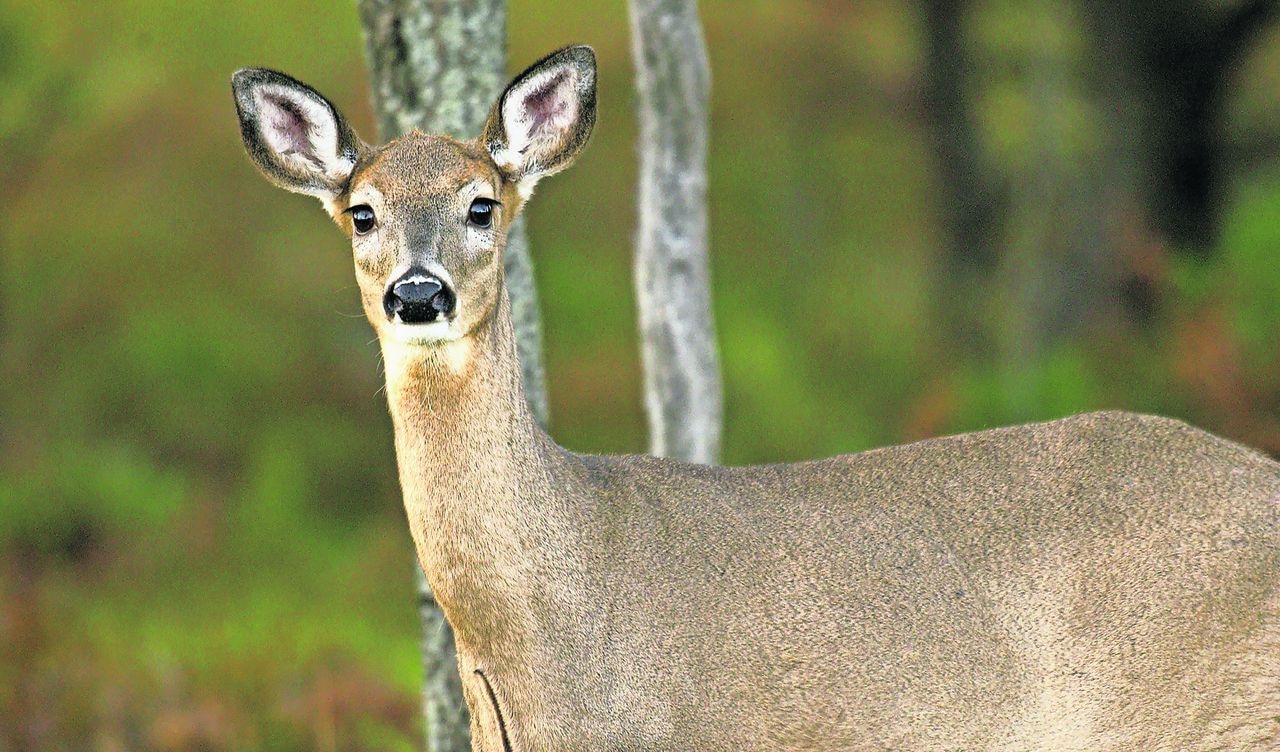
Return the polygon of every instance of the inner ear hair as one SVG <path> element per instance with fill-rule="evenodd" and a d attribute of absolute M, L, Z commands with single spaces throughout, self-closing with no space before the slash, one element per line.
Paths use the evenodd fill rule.
<path fill-rule="evenodd" d="M 237 72 L 233 78 L 233 88 L 246 148 L 257 167 L 271 182 L 290 191 L 316 196 L 329 203 L 344 190 L 364 146 L 334 106 L 314 89 L 284 74 L 266 69 L 246 69 Z"/>
<path fill-rule="evenodd" d="M 513 80 L 493 108 L 482 139 L 500 168 L 517 183 L 522 195 L 527 196 L 538 179 L 568 167 L 585 144 L 595 122 L 595 54 L 589 47 L 579 46 L 562 49 L 536 63 Z"/>
<path fill-rule="evenodd" d="M 262 86 L 255 94 L 260 100 L 260 111 L 264 116 L 260 121 L 263 135 L 270 146 L 282 157 L 299 157 L 311 163 L 315 169 L 326 170 L 319 154 L 319 142 L 334 136 L 319 132 L 327 129 L 326 125 L 318 121 L 313 112 L 310 117 L 301 108 L 309 106 L 296 99 L 291 98 L 269 86 Z"/>
<path fill-rule="evenodd" d="M 577 114 L 577 103 L 574 98 L 555 96 L 564 85 L 576 83 L 577 73 L 572 67 L 566 67 L 553 70 L 544 76 L 541 80 L 535 79 L 519 91 L 521 102 L 515 112 L 522 113 L 528 117 L 530 134 L 536 134 L 544 129 L 548 124 Z"/>

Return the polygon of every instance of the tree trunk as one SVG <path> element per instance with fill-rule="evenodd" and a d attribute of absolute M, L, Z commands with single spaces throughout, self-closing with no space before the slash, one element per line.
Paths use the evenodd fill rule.
<path fill-rule="evenodd" d="M 1136 128 L 1115 128 L 1111 137 L 1122 142 L 1115 147 L 1135 154 L 1141 166 L 1135 185 L 1137 206 L 1159 239 L 1171 241 L 1175 249 L 1203 257 L 1211 251 L 1221 223 L 1223 146 L 1221 132 L 1226 87 L 1241 58 L 1280 12 L 1277 0 L 1243 0 L 1223 8 L 1194 0 L 1082 0 L 1094 47 L 1095 79 L 1105 107 L 1129 114 Z"/>
<path fill-rule="evenodd" d="M 711 304 L 707 253 L 706 166 L 709 113 L 709 65 L 695 0 L 630 0 L 629 7 L 639 100 L 639 213 L 635 265 L 651 452 L 706 464 L 719 460 L 722 396 Z"/>
<path fill-rule="evenodd" d="M 506 0 L 359 0 L 359 11 L 365 38 L 365 50 L 371 71 L 372 93 L 382 139 L 389 140 L 413 129 L 471 139 L 479 134 L 489 110 L 506 83 Z M 470 748 L 468 716 L 461 692 L 453 636 L 420 570 L 417 571 L 424 671 L 424 713 L 427 724 L 427 748 L 432 752 L 463 752 Z M 545 425 L 548 409 L 541 354 L 541 329 L 528 246 L 522 219 L 512 225 L 505 250 L 505 267 L 526 396 L 537 419 Z"/>
<path fill-rule="evenodd" d="M 1060 42 L 1037 44 L 1024 60 L 1021 81 L 1028 103 L 1025 157 L 1008 173 L 1011 197 L 1003 214 L 1007 237 L 996 299 L 1002 315 L 996 320 L 1004 380 L 1001 396 L 1007 421 L 1026 420 L 1038 403 L 1035 381 L 1026 375 L 1055 346 L 1085 328 L 1116 320 L 1121 314 L 1118 303 L 1118 262 L 1108 234 L 1108 208 L 1113 187 L 1102 178 L 1122 179 L 1124 166 L 1119 156 L 1100 170 L 1091 152 L 1074 146 L 1069 126 L 1072 103 L 1079 96 L 1071 75 L 1071 50 Z M 1054 40 L 1056 29 L 1070 28 L 1075 22 L 1072 7 L 1052 0 L 1034 0 L 1026 5 L 1039 26 L 1031 31 L 1032 39 Z"/>
<path fill-rule="evenodd" d="M 969 0 L 925 0 L 920 7 L 924 44 L 923 105 L 939 180 L 940 214 L 943 231 L 943 264 L 937 280 L 938 319 L 945 324 L 945 337 L 958 342 L 969 352 L 984 353 L 994 348 L 990 309 L 994 286 L 1002 260 L 999 250 L 1003 227 L 998 181 L 978 135 L 970 105 L 972 61 L 964 29 L 971 7 Z"/>

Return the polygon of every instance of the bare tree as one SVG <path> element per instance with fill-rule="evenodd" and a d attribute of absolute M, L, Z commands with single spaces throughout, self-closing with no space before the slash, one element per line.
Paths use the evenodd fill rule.
<path fill-rule="evenodd" d="M 1222 128 L 1229 83 L 1246 53 L 1280 15 L 1280 3 L 1275 0 L 1240 0 L 1211 4 L 1194 0 L 1081 0 L 1081 6 L 1093 44 L 1093 78 L 1106 107 L 1128 122 L 1108 134 L 1117 142 L 1111 148 L 1131 164 L 1128 181 L 1138 210 L 1144 212 L 1153 232 L 1173 242 L 1176 248 L 1197 255 L 1208 255 L 1220 226 L 1224 158 Z"/>
<path fill-rule="evenodd" d="M 1000 267 L 1001 196 L 998 182 L 974 120 L 972 109 L 973 65 L 969 42 L 964 32 L 971 10 L 971 0 L 926 0 L 919 5 L 924 44 L 923 75 L 923 110 L 927 121 L 939 179 L 940 214 L 945 233 L 942 271 L 938 276 L 937 294 L 939 317 L 946 327 L 943 336 L 958 339 L 966 348 L 978 353 L 991 349 L 990 312 L 991 289 Z"/>
<path fill-rule="evenodd" d="M 1227 89 L 1241 59 L 1280 13 L 1280 0 L 1234 0 L 1214 4 L 1197 0 L 1084 0 L 1063 4 L 1049 0 L 1028 4 L 1028 17 L 1046 26 L 1017 65 L 1029 105 L 1025 163 L 996 166 L 986 153 L 971 101 L 981 86 L 973 63 L 975 42 L 963 33 L 980 5 L 968 0 L 927 0 L 921 4 L 925 109 L 935 148 L 946 249 L 937 298 L 946 337 L 980 354 L 996 348 L 1010 366 L 1025 362 L 1085 328 L 1107 322 L 1144 325 L 1154 321 L 1160 305 L 1160 254 L 1175 251 L 1204 255 L 1212 251 L 1219 226 L 1225 156 L 1222 126 Z M 1074 137 L 1067 129 L 1074 112 L 1098 112 L 1094 144 Z M 1077 51 L 1058 30 L 1079 28 L 1090 44 Z"/>
<path fill-rule="evenodd" d="M 639 102 L 640 145 L 639 214 L 635 266 L 651 449 L 654 454 L 707 463 L 719 460 L 722 398 L 710 294 L 707 253 L 706 160 L 708 137 L 710 72 L 695 0 L 631 0 L 629 6 Z"/>
<path fill-rule="evenodd" d="M 381 138 L 387 141 L 415 128 L 431 133 L 446 133 L 461 139 L 478 136 L 490 108 L 506 82 L 506 0 L 360 0 L 359 7 Z M 419 569 L 419 607 L 423 630 L 424 696 L 428 749 L 432 752 L 462 752 L 470 748 L 467 710 L 461 693 L 453 634 Z M 512 225 L 506 246 L 505 267 L 526 396 L 536 417 L 545 426 L 548 409 L 542 362 L 541 329 L 528 246 L 522 219 Z"/>

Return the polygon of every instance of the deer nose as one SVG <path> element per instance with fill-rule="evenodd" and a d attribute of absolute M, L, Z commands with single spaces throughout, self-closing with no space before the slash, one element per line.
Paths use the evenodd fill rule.
<path fill-rule="evenodd" d="M 384 310 L 389 320 L 399 319 L 402 323 L 409 324 L 430 323 L 453 314 L 456 307 L 456 295 L 438 276 L 419 269 L 411 269 L 390 285 L 384 296 Z"/>

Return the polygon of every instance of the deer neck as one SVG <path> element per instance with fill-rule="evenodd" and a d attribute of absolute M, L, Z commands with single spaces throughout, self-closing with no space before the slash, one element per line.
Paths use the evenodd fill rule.
<path fill-rule="evenodd" d="M 494 315 L 463 340 L 428 348 L 407 346 L 384 339 L 382 343 L 399 472 L 407 515 L 421 564 L 437 599 L 456 632 L 460 648 L 464 642 L 483 643 L 488 637 L 474 630 L 502 630 L 508 640 L 519 630 L 510 603 L 536 585 L 538 562 L 549 560 L 546 547 L 556 545 L 564 525 L 555 518 L 548 465 L 562 456 L 532 417 L 523 393 L 507 294 L 503 287 Z"/>

